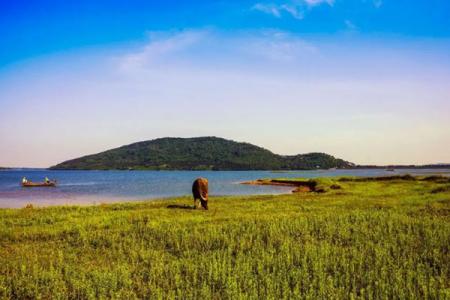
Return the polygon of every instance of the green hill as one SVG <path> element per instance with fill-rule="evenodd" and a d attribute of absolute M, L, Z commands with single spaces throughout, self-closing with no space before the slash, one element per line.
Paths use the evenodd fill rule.
<path fill-rule="evenodd" d="M 163 138 L 135 143 L 96 154 L 70 160 L 51 167 L 51 169 L 81 169 L 85 170 L 96 169 L 135 169 L 158 170 L 283 170 L 346 168 L 354 166 L 353 164 L 324 153 L 312 153 L 289 156 L 277 155 L 263 148 L 247 143 L 237 142 L 216 137 L 199 137 L 195 138 Z"/>

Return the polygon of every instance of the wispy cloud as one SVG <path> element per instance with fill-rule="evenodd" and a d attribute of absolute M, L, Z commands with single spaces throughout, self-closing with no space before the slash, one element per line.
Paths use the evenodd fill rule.
<path fill-rule="evenodd" d="M 212 29 L 198 29 L 175 32 L 177 31 L 167 33 L 149 32 L 149 41 L 133 52 L 120 57 L 119 64 L 122 70 L 148 69 L 155 66 L 163 64 L 168 61 L 181 63 L 202 65 L 206 58 L 210 60 L 222 61 L 223 57 L 233 57 L 238 60 L 259 62 L 263 61 L 280 62 L 290 62 L 308 57 L 318 52 L 317 48 L 311 43 L 299 37 L 280 30 L 264 30 L 247 32 L 243 31 L 232 35 Z"/>
<path fill-rule="evenodd" d="M 288 13 L 293 17 L 297 19 L 303 19 L 304 17 L 304 13 L 299 7 L 295 5 L 283 4 L 281 7 L 282 9 Z"/>
<path fill-rule="evenodd" d="M 260 11 L 267 14 L 270 14 L 276 17 L 281 17 L 280 6 L 272 4 L 268 4 L 258 3 L 251 8 L 254 10 Z"/>
<path fill-rule="evenodd" d="M 315 45 L 310 42 L 298 37 L 282 31 L 273 30 L 271 31 L 266 31 L 260 36 L 250 39 L 246 46 L 242 48 L 245 52 L 254 57 L 257 56 L 265 60 L 280 62 L 293 62 L 297 60 L 307 59 L 319 52 L 319 50 Z"/>
<path fill-rule="evenodd" d="M 314 6 L 319 5 L 325 3 L 326 3 L 331 6 L 333 6 L 335 1 L 333 0 L 304 0 L 305 3 L 310 6 Z"/>
<path fill-rule="evenodd" d="M 280 18 L 285 14 L 289 15 L 296 19 L 300 20 L 304 18 L 305 12 L 306 10 L 322 4 L 327 4 L 330 6 L 334 6 L 334 0 L 304 0 L 300 1 L 294 1 L 283 3 L 257 3 L 252 6 L 252 10 L 256 10 L 273 16 L 279 18 Z"/>
<path fill-rule="evenodd" d="M 175 54 L 179 51 L 184 51 L 188 48 L 194 45 L 201 40 L 208 34 L 208 30 L 189 30 L 185 31 L 168 33 L 166 32 L 149 32 L 148 35 L 150 41 L 137 52 L 129 54 L 122 58 L 122 66 L 126 68 L 133 67 L 140 67 L 151 62 L 163 59 L 165 55 Z"/>
<path fill-rule="evenodd" d="M 294 5 L 285 4 L 281 4 L 281 5 L 269 3 L 270 4 L 262 3 L 256 3 L 251 9 L 256 10 L 273 16 L 279 18 L 281 17 L 283 12 L 287 13 L 293 17 L 297 19 L 303 19 L 304 15 L 303 11 L 299 10 L 298 6 Z"/>

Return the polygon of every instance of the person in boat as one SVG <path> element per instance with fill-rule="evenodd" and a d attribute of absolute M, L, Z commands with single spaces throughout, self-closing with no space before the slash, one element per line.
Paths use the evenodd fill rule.
<path fill-rule="evenodd" d="M 48 183 L 46 184 L 50 183 L 50 179 L 49 181 L 48 177 L 45 177 L 44 181 L 46 182 L 44 183 Z"/>
<path fill-rule="evenodd" d="M 22 182 L 24 184 L 28 183 L 28 179 L 27 181 L 26 177 L 23 177 Z"/>

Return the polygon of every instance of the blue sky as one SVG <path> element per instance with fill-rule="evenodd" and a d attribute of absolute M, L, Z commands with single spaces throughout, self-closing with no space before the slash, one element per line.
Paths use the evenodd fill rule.
<path fill-rule="evenodd" d="M 37 1 L 31 0 L 6 1 L 2 0 L 0 8 L 0 33 L 2 37 L 2 44 L 0 55 L 0 64 L 12 63 L 16 61 L 44 54 L 87 46 L 130 41 L 141 39 L 146 31 L 154 31 L 204 27 L 212 26 L 225 30 L 234 30 L 268 28 L 275 28 L 301 34 L 335 35 L 354 26 L 362 34 L 374 36 L 386 36 L 416 38 L 450 38 L 450 1 L 392 1 L 386 0 L 308 1 L 271 1 L 114 1 L 91 1 L 87 0 L 73 1 Z"/>
<path fill-rule="evenodd" d="M 63 160 L 140 140 L 169 136 L 215 135 L 258 144 L 278 153 L 289 154 L 317 151 L 326 152 L 357 163 L 425 163 L 450 162 L 450 121 L 450 5 L 449 1 L 336 0 L 254 1 L 24 1 L 0 1 L 0 154 L 0 166 L 48 166 Z M 32 129 L 48 129 L 38 135 L 29 136 Z"/>

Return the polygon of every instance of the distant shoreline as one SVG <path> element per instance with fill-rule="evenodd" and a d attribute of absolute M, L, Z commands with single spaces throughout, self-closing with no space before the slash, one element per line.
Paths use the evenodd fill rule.
<path fill-rule="evenodd" d="M 372 169 L 391 169 L 395 170 L 414 169 L 450 169 L 450 164 L 434 164 L 430 165 L 387 165 L 383 166 L 369 165 L 360 165 L 352 167 L 345 168 L 313 169 L 281 169 L 283 170 L 275 169 L 204 169 L 156 169 L 149 168 L 147 169 L 143 168 L 115 169 L 79 169 L 75 168 L 71 169 L 65 168 L 53 168 L 49 167 L 45 168 L 25 167 L 0 167 L 0 171 L 9 171 L 24 170 L 28 171 L 33 170 L 64 171 L 222 171 L 241 172 L 256 171 L 268 171 L 276 173 L 302 172 L 309 171 L 345 170 Z"/>
<path fill-rule="evenodd" d="M 429 164 L 425 165 L 387 165 L 383 166 L 369 165 L 359 165 L 354 168 L 350 168 L 353 169 L 386 169 L 390 168 L 395 169 L 445 169 L 450 168 L 450 164 Z"/>
<path fill-rule="evenodd" d="M 262 171 L 281 172 L 279 173 L 288 172 L 308 171 L 331 170 L 346 170 L 369 169 L 434 169 L 450 169 L 450 164 L 443 164 L 441 165 L 389 165 L 383 166 L 363 165 L 359 165 L 354 167 L 342 168 L 334 168 L 324 169 L 320 168 L 314 169 L 168 169 L 146 168 L 141 168 L 133 169 L 135 168 L 121 169 L 114 168 L 108 169 L 84 169 L 70 168 L 72 169 L 64 168 L 41 168 L 47 170 L 70 171 L 134 171 L 230 171 L 234 172 L 241 171 Z M 35 167 L 30 169 L 36 169 Z"/>

